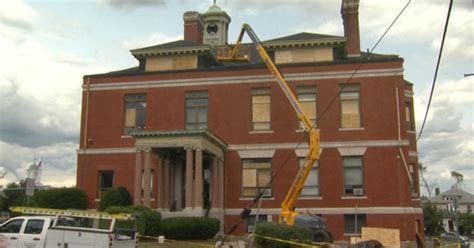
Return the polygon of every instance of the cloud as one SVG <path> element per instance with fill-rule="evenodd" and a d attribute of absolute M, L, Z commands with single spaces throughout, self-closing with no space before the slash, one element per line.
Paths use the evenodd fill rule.
<path fill-rule="evenodd" d="M 67 119 L 63 119 L 64 115 L 54 110 L 42 107 L 55 103 L 42 102 L 29 95 L 21 95 L 18 83 L 10 80 L 10 84 L 1 84 L 0 87 L 0 113 L 1 118 L 0 123 L 0 140 L 11 143 L 17 144 L 26 147 L 35 147 L 60 142 L 77 141 L 79 137 L 76 130 L 72 130 L 64 126 L 72 124 Z M 79 125 L 73 125 L 76 127 Z"/>
<path fill-rule="evenodd" d="M 38 13 L 26 4 L 19 0 L 13 0 L 9 1 L 0 1 L 0 38 L 7 39 L 17 44 L 24 42 L 28 38 L 28 34 L 31 34 L 34 30 L 35 26 L 35 22 L 38 17 Z"/>
<path fill-rule="evenodd" d="M 423 165 L 428 167 L 428 172 L 425 174 L 429 181 L 437 181 L 442 190 L 445 190 L 455 183 L 449 173 L 454 170 L 464 174 L 464 178 L 465 184 L 469 191 L 474 191 L 474 176 L 472 172 L 474 149 L 472 137 L 473 130 L 472 117 L 472 107 L 474 103 L 472 96 L 474 93 L 474 79 L 469 77 L 456 81 L 441 81 L 435 90 L 426 125 L 420 140 L 418 141 L 419 160 Z M 427 101 L 427 97 L 416 97 L 415 100 L 417 116 L 417 126 L 421 129 L 421 123 L 426 109 Z"/>
<path fill-rule="evenodd" d="M 61 143 L 32 148 L 25 147 L 0 141 L 0 171 L 7 171 L 7 175 L 0 182 L 3 186 L 9 182 L 16 182 L 27 177 L 27 170 L 34 160 L 38 163 L 41 158 L 42 164 L 42 171 L 41 180 L 43 184 L 54 186 L 71 186 L 75 184 L 75 173 L 76 167 L 71 165 L 76 165 L 76 150 L 79 144 L 71 142 Z"/>
<path fill-rule="evenodd" d="M 2 25 L 20 29 L 26 31 L 33 31 L 34 22 L 37 17 L 36 11 L 26 4 L 19 0 L 12 0 L 8 1 L 0 1 L 0 22 Z"/>
<path fill-rule="evenodd" d="M 115 8 L 122 9 L 127 9 L 139 7 L 143 7 L 156 6 L 164 5 L 166 2 L 166 0 L 99 0 L 99 2 L 102 2 L 106 4 Z"/>
<path fill-rule="evenodd" d="M 143 38 L 143 36 L 137 37 L 139 38 L 134 38 L 129 40 L 125 40 L 121 42 L 122 47 L 129 50 L 134 49 L 151 46 L 183 39 L 183 35 L 175 36 L 169 36 L 165 34 L 158 32 L 153 32 L 155 33 L 150 33 Z"/>
<path fill-rule="evenodd" d="M 318 17 L 330 15 L 334 13 L 334 9 L 339 12 L 340 5 L 340 1 L 314 0 L 297 0 L 293 1 L 281 0 L 261 0 L 257 1 L 249 0 L 235 0 L 233 1 L 225 1 L 217 3 L 221 8 L 233 14 L 242 15 L 240 14 L 247 15 L 257 16 L 264 12 L 278 8 L 287 10 L 289 12 L 293 12 L 295 11 L 307 17 L 311 16 L 313 19 Z"/>
<path fill-rule="evenodd" d="M 61 63 L 64 63 L 72 65 L 83 65 L 84 63 L 84 61 L 77 55 L 73 53 L 65 51 L 61 51 L 56 54 L 56 60 Z"/>

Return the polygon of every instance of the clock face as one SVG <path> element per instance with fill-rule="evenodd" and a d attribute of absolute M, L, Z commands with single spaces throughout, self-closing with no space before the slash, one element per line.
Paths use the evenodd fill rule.
<path fill-rule="evenodd" d="M 215 23 L 212 23 L 208 24 L 208 25 L 206 30 L 209 35 L 213 35 L 217 33 L 218 29 L 218 25 Z"/>

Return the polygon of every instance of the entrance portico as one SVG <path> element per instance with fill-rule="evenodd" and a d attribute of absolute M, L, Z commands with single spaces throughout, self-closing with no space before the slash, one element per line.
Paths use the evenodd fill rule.
<path fill-rule="evenodd" d="M 156 200 L 157 210 L 161 212 L 163 217 L 178 216 L 202 216 L 207 215 L 221 219 L 223 215 L 223 199 L 224 151 L 227 145 L 211 132 L 204 130 L 196 130 L 194 131 L 149 131 L 138 132 L 131 134 L 135 139 L 136 152 L 134 190 L 133 197 L 135 205 L 151 206 L 151 201 Z M 157 193 L 152 192 L 153 188 L 157 188 Z"/>

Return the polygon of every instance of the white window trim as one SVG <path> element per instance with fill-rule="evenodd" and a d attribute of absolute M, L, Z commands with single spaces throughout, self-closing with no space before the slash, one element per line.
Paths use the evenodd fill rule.
<path fill-rule="evenodd" d="M 361 131 L 365 130 L 364 127 L 360 127 L 358 128 L 340 128 L 337 130 L 342 131 Z"/>
<path fill-rule="evenodd" d="M 249 159 L 268 158 L 272 158 L 275 152 L 275 149 L 268 149 L 266 150 L 239 150 L 237 151 L 241 159 Z"/>
<path fill-rule="evenodd" d="M 272 134 L 275 132 L 272 130 L 253 130 L 248 132 L 250 133 L 248 134 Z"/>

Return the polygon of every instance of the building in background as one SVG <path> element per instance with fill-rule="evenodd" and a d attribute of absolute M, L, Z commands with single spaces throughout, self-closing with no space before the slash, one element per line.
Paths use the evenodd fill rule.
<path fill-rule="evenodd" d="M 308 149 L 303 131 L 290 104 L 250 44 L 243 44 L 242 54 L 247 56 L 250 62 L 224 63 L 217 60 L 217 55 L 229 51 L 228 31 L 231 17 L 214 3 L 204 14 L 193 11 L 184 13 L 184 39 L 130 51 L 138 61 L 138 67 L 84 77 L 80 145 L 78 152 L 77 185 L 87 192 L 90 208 L 96 208 L 104 191 L 121 186 L 126 187 L 132 195 L 134 204 L 149 206 L 161 212 L 163 216 L 212 216 L 220 219 L 224 228 L 229 228 L 239 217 L 240 211 L 250 203 L 259 190 L 265 190 L 260 211 L 260 220 L 278 221 L 280 206 Z M 400 228 L 400 239 L 414 241 L 417 233 L 423 233 L 423 219 L 419 196 L 417 154 L 413 108 L 413 85 L 404 78 L 403 59 L 396 55 L 369 54 L 360 51 L 358 0 L 344 0 L 341 7 L 345 36 L 336 36 L 302 32 L 262 42 L 283 73 L 305 109 L 321 132 L 321 158 L 312 170 L 298 203 L 298 211 L 321 215 L 327 222 L 328 228 L 336 240 L 348 240 L 359 233 L 362 226 Z M 252 217 L 235 232 L 241 234 L 253 229 Z M 266 187 L 271 177 L 276 174 L 271 186 Z"/>
<path fill-rule="evenodd" d="M 452 188 L 440 194 L 439 188 L 435 189 L 436 193 L 434 197 L 427 199 L 444 213 L 443 224 L 444 229 L 449 232 L 458 232 L 458 224 L 455 218 L 456 214 L 470 213 L 471 214 L 473 213 L 472 209 L 474 205 L 474 195 L 461 189 L 457 187 L 452 187 Z"/>

